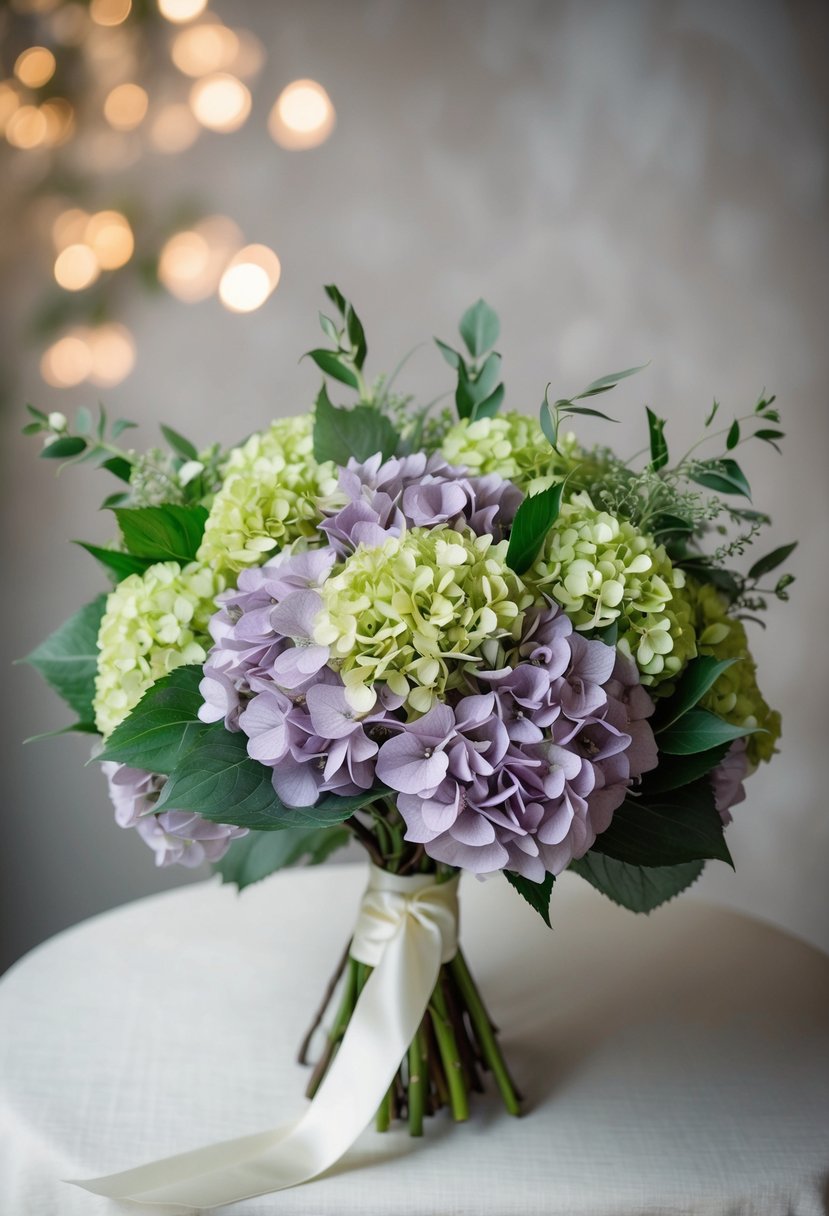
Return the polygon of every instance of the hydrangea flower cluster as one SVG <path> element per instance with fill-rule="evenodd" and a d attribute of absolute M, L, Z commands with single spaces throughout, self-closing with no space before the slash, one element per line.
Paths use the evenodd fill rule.
<path fill-rule="evenodd" d="M 324 528 L 333 543 L 324 549 L 281 553 L 263 566 L 242 572 L 237 590 L 224 592 L 210 628 L 215 644 L 204 669 L 202 718 L 246 733 L 250 757 L 272 768 L 275 792 L 287 806 L 311 806 L 323 793 L 354 794 L 382 783 L 395 792 L 409 840 L 422 843 L 431 857 L 484 874 L 505 867 L 536 880 L 586 853 L 624 798 L 632 780 L 656 764 L 656 748 L 647 718 L 654 708 L 633 664 L 601 641 L 582 638 L 562 610 L 528 589 L 504 564 L 504 542 L 492 544 L 500 510 L 509 513 L 509 495 L 498 482 L 460 478 L 443 468 L 374 461 L 344 469 L 339 488 L 350 501 L 329 515 Z"/>
<path fill-rule="evenodd" d="M 581 455 L 575 436 L 568 434 L 559 436 L 558 453 L 551 448 L 537 420 L 516 412 L 506 412 L 493 417 L 460 421 L 447 432 L 442 441 L 441 453 L 453 465 L 462 466 L 475 473 L 496 474 L 511 481 L 527 494 L 535 494 L 573 470 Z"/>
<path fill-rule="evenodd" d="M 664 548 L 631 524 L 595 507 L 587 492 L 580 492 L 563 503 L 541 553 L 525 579 L 548 593 L 562 606 L 578 631 L 594 631 L 616 626 L 618 648 L 636 662 L 643 683 L 654 684 L 676 676 L 697 650 L 691 609 L 683 592 L 686 578 L 680 569 L 674 568 Z"/>
<path fill-rule="evenodd" d="M 329 462 L 318 464 L 313 455 L 312 416 L 308 414 L 276 420 L 267 431 L 252 435 L 246 443 L 231 452 L 224 469 L 224 480 L 213 501 L 198 556 L 200 562 L 229 577 L 248 567 L 260 564 L 269 554 L 297 540 L 315 543 L 319 540 L 320 499 L 331 494 L 336 484 L 335 466 Z"/>
<path fill-rule="evenodd" d="M 712 656 L 719 660 L 730 659 L 739 660 L 721 674 L 702 701 L 702 705 L 735 725 L 747 727 L 759 727 L 760 731 L 747 737 L 741 749 L 750 764 L 771 760 L 781 733 L 781 718 L 779 713 L 771 709 L 763 697 L 756 679 L 756 664 L 751 654 L 743 622 L 727 615 L 727 602 L 715 587 L 689 580 L 688 591 L 695 615 L 700 653 Z"/>
<path fill-rule="evenodd" d="M 123 579 L 108 597 L 98 636 L 99 651 L 94 703 L 95 720 L 99 731 L 105 738 L 124 720 L 150 686 L 162 676 L 180 665 L 204 662 L 209 644 L 208 623 L 215 608 L 215 596 L 225 587 L 222 577 L 194 562 L 182 568 L 176 561 L 153 564 L 142 574 L 134 574 Z"/>

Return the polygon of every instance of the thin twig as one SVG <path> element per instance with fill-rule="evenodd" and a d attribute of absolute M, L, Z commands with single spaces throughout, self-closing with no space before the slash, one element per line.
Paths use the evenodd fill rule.
<path fill-rule="evenodd" d="M 329 982 L 321 1003 L 310 1027 L 300 1046 L 297 1059 L 300 1065 L 308 1065 L 308 1054 L 313 1036 L 320 1025 L 339 981 L 345 969 L 349 955 L 351 940 L 348 941 L 338 965 Z"/>

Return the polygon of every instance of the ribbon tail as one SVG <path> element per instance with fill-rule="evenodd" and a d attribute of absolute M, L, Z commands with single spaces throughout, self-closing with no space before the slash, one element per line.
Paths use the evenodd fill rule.
<path fill-rule="evenodd" d="M 361 993 L 339 1049 L 311 1105 L 298 1121 L 276 1130 L 228 1141 L 112 1175 L 72 1183 L 98 1195 L 145 1204 L 207 1209 L 298 1185 L 328 1169 L 347 1151 L 369 1123 L 388 1090 L 426 1011 L 441 966 L 442 939 L 439 927 L 425 918 L 405 915 Z"/>

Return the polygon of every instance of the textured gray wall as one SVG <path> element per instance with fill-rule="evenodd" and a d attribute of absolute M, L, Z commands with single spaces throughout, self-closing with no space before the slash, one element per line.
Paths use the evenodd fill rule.
<path fill-rule="evenodd" d="M 772 608 L 768 631 L 753 638 L 768 697 L 785 715 L 783 755 L 755 781 L 729 835 L 738 873 L 714 864 L 699 890 L 829 945 L 829 821 L 824 790 L 827 564 L 826 152 L 825 9 L 819 4 L 721 0 L 433 3 L 393 0 L 284 0 L 280 3 L 216 3 L 221 16 L 254 29 L 269 48 L 269 63 L 254 92 L 254 114 L 240 135 L 207 135 L 177 161 L 153 157 L 115 181 L 115 196 L 129 188 L 133 171 L 157 203 L 190 189 L 239 222 L 249 240 L 269 242 L 283 259 L 283 283 L 268 305 L 248 318 L 229 315 L 214 300 L 189 308 L 166 296 L 133 298 L 126 316 L 138 339 L 138 366 L 126 383 L 102 394 L 113 411 L 140 420 L 146 441 L 162 419 L 190 433 L 233 440 L 277 415 L 305 409 L 317 384 L 310 365 L 296 360 L 314 341 L 321 283 L 334 280 L 355 298 L 366 323 L 375 370 L 433 332 L 449 336 L 463 307 L 481 293 L 500 311 L 509 405 L 533 411 L 549 379 L 557 391 L 574 391 L 594 375 L 651 358 L 651 367 L 613 396 L 621 451 L 641 447 L 644 400 L 668 416 L 672 441 L 694 437 L 701 412 L 717 393 L 726 411 L 743 411 L 765 385 L 778 391 L 789 436 L 784 460 L 758 450 L 748 464 L 757 503 L 775 514 L 774 542 L 801 537 L 792 605 Z M 31 672 L 5 664 L 5 830 L 0 865 L 6 960 L 77 919 L 188 877 L 183 871 L 156 872 L 141 840 L 114 827 L 99 774 L 83 766 L 86 744 L 70 737 L 19 749 L 20 737 L 64 723 L 62 708 Z M 103 482 L 73 471 L 57 481 L 17 434 L 19 416 L 7 403 L 3 446 L 6 541 L 3 648 L 10 658 L 27 650 L 91 594 L 95 574 L 69 538 L 107 538 L 107 520 L 94 514 Z M 322 80 L 337 106 L 339 125 L 331 142 L 312 154 L 281 153 L 264 133 L 266 112 L 282 83 L 301 74 Z M 40 384 L 34 355 L 17 348 L 26 302 L 33 292 L 29 263 L 12 261 L 4 287 L 14 399 L 66 410 L 96 397 L 84 389 L 61 394 Z M 424 349 L 411 363 L 406 387 L 431 395 L 449 383 L 437 353 Z"/>

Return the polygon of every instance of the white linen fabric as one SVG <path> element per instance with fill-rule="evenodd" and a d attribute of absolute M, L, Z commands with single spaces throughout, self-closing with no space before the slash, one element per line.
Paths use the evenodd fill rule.
<path fill-rule="evenodd" d="M 372 865 L 356 922 L 350 954 L 372 968 L 337 1053 L 309 1108 L 296 1122 L 278 1130 L 218 1143 L 105 1177 L 72 1181 L 90 1192 L 112 1198 L 126 1198 L 145 1205 L 167 1204 L 207 1209 L 292 1187 L 315 1177 L 340 1159 L 368 1124 L 386 1094 L 420 1024 L 436 984 L 442 962 L 449 962 L 458 949 L 458 876 L 438 884 L 432 875 L 397 876 Z"/>
<path fill-rule="evenodd" d="M 444 1113 L 427 1121 L 425 1137 L 413 1141 L 403 1128 L 381 1135 L 369 1128 L 336 1166 L 305 1186 L 223 1207 L 227 1216 L 612 1216 L 813 1216 L 824 1213 L 829 1180 L 829 958 L 769 926 L 686 898 L 643 918 L 614 907 L 575 877 L 565 875 L 554 888 L 552 934 L 502 880 L 463 882 L 463 948 L 496 1022 L 528 1114 L 510 1119 L 492 1091 L 474 1103 L 470 1123 L 455 1126 Z M 66 1185 L 61 1178 L 89 1176 L 275 1125 L 296 1111 L 306 1075 L 294 1062 L 297 1046 L 355 919 L 366 877 L 361 866 L 324 867 L 281 874 L 241 893 L 211 882 L 133 903 L 68 931 L 35 950 L 0 980 L 0 1212 L 5 1216 L 116 1216 L 140 1209 Z"/>

